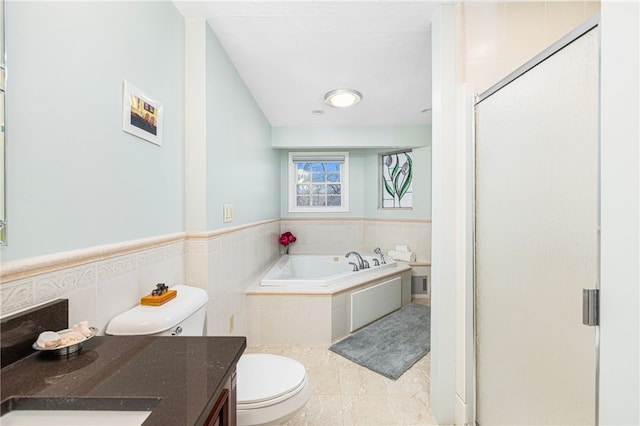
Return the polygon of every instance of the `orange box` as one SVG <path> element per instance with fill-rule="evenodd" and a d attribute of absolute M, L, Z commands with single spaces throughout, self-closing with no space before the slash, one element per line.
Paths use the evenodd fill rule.
<path fill-rule="evenodd" d="M 141 298 L 141 304 L 148 306 L 158 306 L 162 305 L 170 300 L 174 299 L 177 295 L 177 290 L 169 290 L 161 295 L 154 295 L 150 294 Z"/>

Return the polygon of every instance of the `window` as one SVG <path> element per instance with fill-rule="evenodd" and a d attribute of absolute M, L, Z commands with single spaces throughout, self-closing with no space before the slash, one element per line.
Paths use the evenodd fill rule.
<path fill-rule="evenodd" d="M 380 208 L 412 208 L 412 191 L 413 169 L 412 150 L 380 154 L 380 166 L 382 183 L 381 185 Z"/>
<path fill-rule="evenodd" d="M 348 212 L 348 152 L 337 152 L 335 153 L 289 153 L 289 212 Z"/>

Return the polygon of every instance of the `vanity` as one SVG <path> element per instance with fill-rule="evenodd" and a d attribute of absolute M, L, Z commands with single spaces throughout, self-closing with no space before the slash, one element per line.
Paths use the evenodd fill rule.
<path fill-rule="evenodd" d="M 32 353 L 2 368 L 0 375 L 2 415 L 20 411 L 50 413 L 54 410 L 68 412 L 81 418 L 93 411 L 116 415 L 120 412 L 139 413 L 143 415 L 140 423 L 146 426 L 163 425 L 235 425 L 236 399 L 236 365 L 246 346 L 246 337 L 182 337 L 160 336 L 97 336 L 85 342 L 80 351 L 63 357 L 54 356 L 45 352 Z"/>

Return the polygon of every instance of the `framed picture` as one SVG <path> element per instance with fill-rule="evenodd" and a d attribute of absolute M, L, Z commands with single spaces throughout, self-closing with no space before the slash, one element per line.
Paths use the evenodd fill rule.
<path fill-rule="evenodd" d="M 125 80 L 123 83 L 123 130 L 129 133 L 160 146 L 162 145 L 163 105 L 159 102 L 149 97 L 129 82 Z"/>

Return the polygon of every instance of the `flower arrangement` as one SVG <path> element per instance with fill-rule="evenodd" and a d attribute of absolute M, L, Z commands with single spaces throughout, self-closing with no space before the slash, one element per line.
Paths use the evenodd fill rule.
<path fill-rule="evenodd" d="M 296 237 L 290 232 L 288 231 L 280 235 L 279 242 L 281 245 L 285 247 L 285 254 L 289 254 L 289 245 L 295 243 L 296 239 Z"/>

